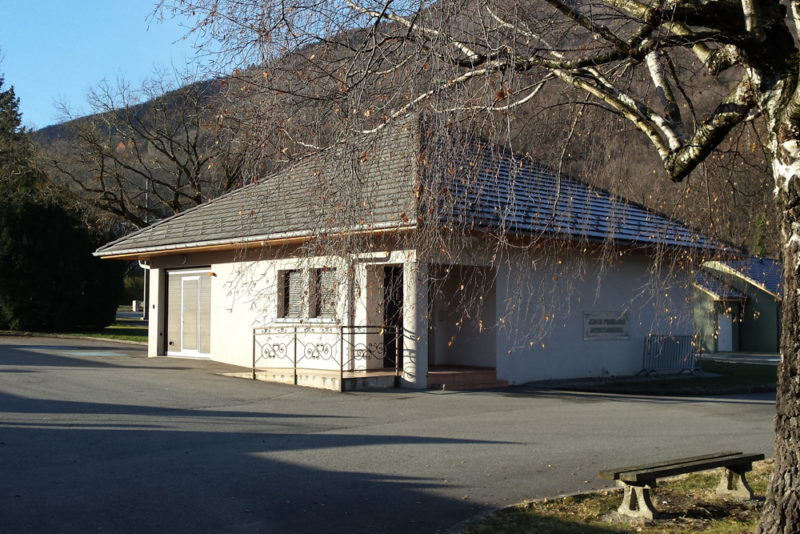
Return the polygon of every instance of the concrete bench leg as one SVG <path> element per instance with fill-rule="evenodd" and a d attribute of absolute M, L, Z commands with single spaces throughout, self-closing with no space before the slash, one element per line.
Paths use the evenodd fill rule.
<path fill-rule="evenodd" d="M 621 481 L 617 481 L 623 488 L 623 502 L 620 506 L 617 511 L 620 516 L 635 519 L 653 520 L 658 514 L 651 501 L 650 494 L 651 484 L 635 485 L 631 485 Z"/>
<path fill-rule="evenodd" d="M 717 496 L 727 498 L 738 500 L 750 500 L 754 499 L 754 494 L 746 479 L 746 474 L 747 470 L 735 470 L 730 468 L 726 468 L 716 489 Z"/>

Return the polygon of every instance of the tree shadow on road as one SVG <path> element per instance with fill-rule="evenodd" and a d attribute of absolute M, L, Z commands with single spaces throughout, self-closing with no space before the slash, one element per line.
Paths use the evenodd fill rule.
<path fill-rule="evenodd" d="M 20 421 L 0 420 L 0 495 L 5 503 L 0 523 L 7 532 L 234 532 L 384 533 L 435 532 L 487 508 L 484 504 L 443 496 L 440 490 L 449 484 L 439 478 L 404 473 L 402 468 L 420 447 L 440 447 L 445 452 L 485 441 L 414 436 L 362 435 L 284 421 L 285 414 L 257 413 L 244 430 L 228 430 L 236 425 L 225 411 L 151 409 L 147 407 L 86 403 L 65 403 L 57 410 L 58 401 L 42 401 L 4 394 L 0 402 L 6 412 L 31 414 Z M 96 414 L 96 419 L 86 419 L 86 414 Z"/>

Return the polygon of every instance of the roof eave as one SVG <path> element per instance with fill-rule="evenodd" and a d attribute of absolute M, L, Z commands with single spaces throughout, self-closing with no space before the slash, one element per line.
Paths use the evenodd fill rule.
<path fill-rule="evenodd" d="M 185 243 L 127 249 L 116 252 L 95 251 L 93 255 L 102 259 L 133 260 L 142 260 L 160 256 L 167 256 L 173 254 L 179 254 L 223 251 L 299 244 L 313 239 L 316 235 L 305 232 L 293 232 L 283 234 L 254 236 L 232 240 L 228 239 Z M 327 232 L 328 235 L 380 235 L 392 233 L 404 233 L 416 229 L 416 225 L 394 225 L 386 227 L 380 227 L 343 232 Z"/>
<path fill-rule="evenodd" d="M 728 274 L 732 275 L 741 279 L 771 296 L 780 301 L 784 300 L 782 296 L 768 289 L 761 283 L 753 279 L 741 272 L 729 266 L 722 262 L 717 261 L 707 262 L 714 267 Z"/>

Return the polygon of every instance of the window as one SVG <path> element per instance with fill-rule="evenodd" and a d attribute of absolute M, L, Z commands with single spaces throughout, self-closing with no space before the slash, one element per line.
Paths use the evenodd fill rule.
<path fill-rule="evenodd" d="M 626 312 L 612 311 L 608 312 L 584 312 L 584 340 L 628 339 L 628 318 Z"/>
<path fill-rule="evenodd" d="M 303 295 L 302 270 L 289 270 L 279 272 L 279 294 L 281 307 L 280 316 L 290 318 L 300 318 L 303 314 L 303 308 L 304 302 Z"/>
<path fill-rule="evenodd" d="M 336 313 L 337 297 L 337 289 L 336 270 L 327 268 L 313 269 L 312 274 L 313 305 L 309 314 L 310 317 L 326 318 L 334 318 Z"/>

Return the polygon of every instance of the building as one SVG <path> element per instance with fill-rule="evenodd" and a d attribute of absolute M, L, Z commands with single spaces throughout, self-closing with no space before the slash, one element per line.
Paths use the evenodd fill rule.
<path fill-rule="evenodd" d="M 102 258 L 135 259 L 148 264 L 151 274 L 149 356 L 205 357 L 254 370 L 261 378 L 344 389 L 344 379 L 388 375 L 407 387 L 422 388 L 445 383 L 441 370 L 480 370 L 482 384 L 596 376 L 634 374 L 641 369 L 643 340 L 650 335 L 691 335 L 691 264 L 686 258 L 712 255 L 726 248 L 681 223 L 577 181 L 552 174 L 531 162 L 488 145 L 457 139 L 457 133 L 433 134 L 423 120 L 413 117 L 376 135 L 361 136 L 290 165 L 260 181 L 133 233 L 96 250 Z"/>
<path fill-rule="evenodd" d="M 749 258 L 740 260 L 717 260 L 704 263 L 694 282 L 694 316 L 700 351 L 709 353 L 724 352 L 778 353 L 780 343 L 783 290 L 782 263 L 778 260 L 763 258 Z"/>

